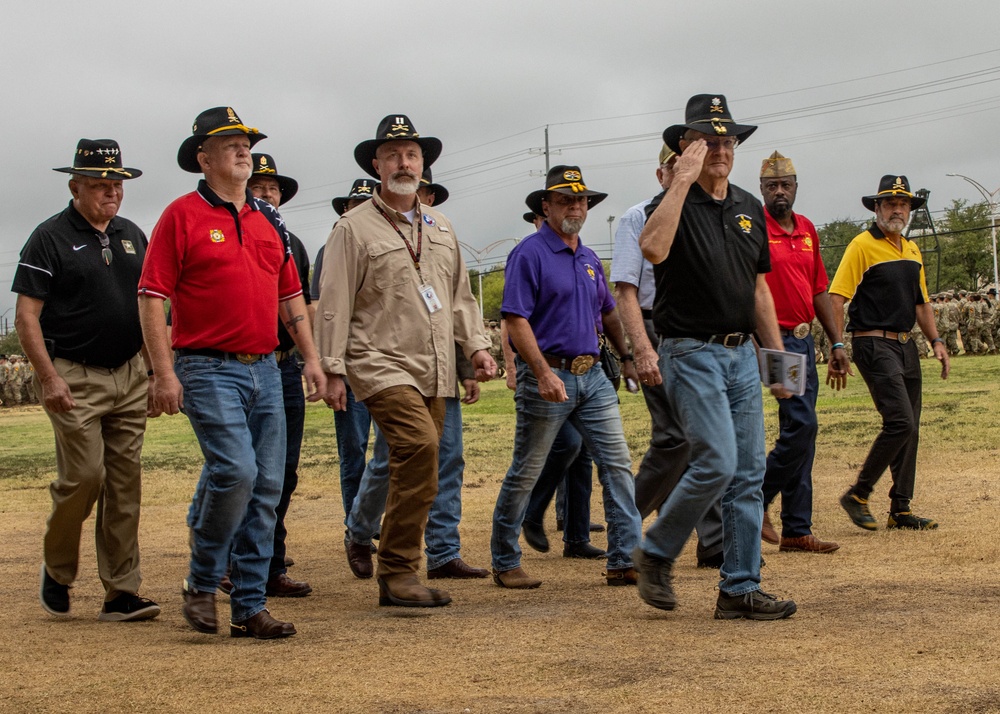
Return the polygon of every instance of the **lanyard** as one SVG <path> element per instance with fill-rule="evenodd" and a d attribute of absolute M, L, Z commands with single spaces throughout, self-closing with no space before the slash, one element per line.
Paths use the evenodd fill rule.
<path fill-rule="evenodd" d="M 393 228 L 403 241 L 419 274 L 420 272 L 420 259 L 422 248 L 422 221 L 419 215 L 415 214 L 417 221 L 417 229 L 418 235 L 416 252 L 414 251 L 410 243 L 387 213 L 375 202 L 374 206 L 382 216 Z"/>

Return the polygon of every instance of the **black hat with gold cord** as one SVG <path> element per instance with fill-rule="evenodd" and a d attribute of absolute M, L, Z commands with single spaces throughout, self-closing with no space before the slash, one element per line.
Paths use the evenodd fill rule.
<path fill-rule="evenodd" d="M 545 188 L 531 192 L 526 198 L 525 204 L 536 214 L 540 216 L 546 215 L 542 208 L 542 201 L 548 191 L 569 195 L 586 196 L 588 209 L 596 205 L 605 199 L 608 194 L 591 190 L 584 183 L 581 169 L 577 166 L 558 165 L 551 168 L 547 174 Z"/>
<path fill-rule="evenodd" d="M 925 206 L 926 199 L 916 195 L 911 191 L 907 177 L 900 175 L 884 175 L 880 181 L 877 194 L 862 197 L 862 203 L 870 211 L 875 211 L 877 201 L 886 198 L 901 196 L 909 198 L 912 211 Z"/>
<path fill-rule="evenodd" d="M 688 101 L 685 112 L 685 123 L 668 127 L 663 133 L 663 141 L 670 149 L 679 154 L 681 153 L 679 142 L 685 132 L 690 129 L 702 133 L 715 136 L 733 136 L 741 143 L 756 130 L 758 126 L 737 124 L 732 118 L 725 96 L 720 94 L 700 94 L 691 97 Z"/>
<path fill-rule="evenodd" d="M 281 193 L 281 206 L 284 207 L 298 191 L 298 184 L 296 180 L 292 178 L 278 174 L 275 163 L 271 155 L 262 153 L 252 153 L 253 167 L 252 176 L 262 176 L 275 179 L 278 183 L 279 189 Z"/>
<path fill-rule="evenodd" d="M 211 137 L 244 134 L 249 138 L 251 148 L 266 136 L 255 128 L 246 126 L 231 107 L 216 107 L 201 112 L 197 117 L 192 127 L 192 136 L 185 139 L 180 148 L 177 157 L 178 163 L 183 170 L 193 173 L 201 173 L 201 169 L 197 159 L 198 152 L 204 140 Z"/>
<path fill-rule="evenodd" d="M 78 143 L 72 166 L 52 169 L 55 171 L 92 177 L 101 179 L 124 180 L 136 178 L 142 175 L 142 171 L 135 168 L 123 167 L 120 148 L 117 141 L 109 139 L 80 139 Z"/>

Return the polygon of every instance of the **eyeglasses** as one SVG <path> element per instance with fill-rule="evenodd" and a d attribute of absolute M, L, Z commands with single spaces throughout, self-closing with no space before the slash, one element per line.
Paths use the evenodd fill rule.
<path fill-rule="evenodd" d="M 97 236 L 99 239 L 102 250 L 101 251 L 101 255 L 107 265 L 109 266 L 113 259 L 113 255 L 109 246 L 110 244 L 110 238 L 104 233 L 99 233 Z"/>
<path fill-rule="evenodd" d="M 733 137 L 726 137 L 724 138 L 712 138 L 704 139 L 705 142 L 709 151 L 723 150 L 730 151 L 735 149 L 739 142 L 737 138 Z M 691 143 L 695 140 L 689 139 L 681 139 L 690 143 Z"/>

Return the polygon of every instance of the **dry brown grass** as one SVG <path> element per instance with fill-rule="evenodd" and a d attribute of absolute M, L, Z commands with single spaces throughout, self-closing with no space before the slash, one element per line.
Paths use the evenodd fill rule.
<path fill-rule="evenodd" d="M 296 622 L 298 636 L 270 643 L 198 635 L 180 616 L 180 583 L 187 565 L 185 510 L 198 471 L 197 452 L 183 417 L 150 422 L 142 529 L 144 594 L 162 603 L 164 613 L 155 621 L 129 624 L 97 623 L 102 598 L 91 542 L 85 537 L 80 577 L 72 592 L 74 619 L 57 623 L 37 603 L 37 576 L 53 458 L 47 421 L 38 409 L 0 411 L 0 486 L 5 542 L 0 554 L 0 597 L 9 621 L 0 654 L 0 712 L 170 712 L 174 711 L 319 712 L 850 712 L 861 711 L 1000 712 L 995 628 L 1000 592 L 997 570 L 997 427 L 990 423 L 1000 391 L 994 379 L 1000 359 L 959 359 L 954 379 L 942 385 L 927 363 L 925 414 L 916 509 L 940 520 L 941 529 L 929 533 L 864 532 L 851 525 L 836 504 L 878 425 L 860 379 L 846 396 L 823 398 L 815 486 L 815 532 L 843 545 L 834 555 L 784 554 L 765 544 L 764 588 L 796 599 L 800 611 L 788 621 L 763 623 L 713 621 L 715 573 L 696 569 L 691 545 L 676 568 L 680 609 L 670 614 L 644 606 L 633 589 L 605 587 L 600 564 L 526 552 L 525 567 L 546 581 L 539 591 L 505 591 L 484 580 L 449 583 L 454 604 L 431 612 L 377 607 L 375 584 L 353 579 L 345 563 L 332 420 L 323 407 L 310 408 L 302 481 L 288 521 L 294 576 L 310 581 L 316 592 L 305 600 L 272 600 L 274 615 Z M 512 405 L 501 384 L 487 385 L 485 403 L 466 410 L 467 486 L 464 496 L 463 555 L 473 565 L 487 565 L 491 512 L 511 449 Z M 641 457 L 646 423 L 640 398 L 622 395 L 633 456 Z M 887 484 L 882 482 L 873 499 L 874 511 L 885 511 Z M 769 435 L 775 428 L 773 405 L 768 404 Z"/>

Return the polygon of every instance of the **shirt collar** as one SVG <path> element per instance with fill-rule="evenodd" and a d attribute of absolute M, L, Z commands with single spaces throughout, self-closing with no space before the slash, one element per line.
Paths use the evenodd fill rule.
<path fill-rule="evenodd" d="M 381 184 L 373 190 L 373 196 L 372 200 L 388 214 L 392 217 L 405 221 L 409 220 L 406 215 L 387 205 L 380 196 Z M 414 223 L 422 218 L 422 204 L 416 199 L 414 208 L 416 209 L 414 216 Z"/>
<path fill-rule="evenodd" d="M 571 248 L 559 236 L 546 221 L 537 232 L 549 249 L 554 253 L 556 253 L 564 250 L 569 252 L 573 252 Z M 583 245 L 582 241 L 578 241 L 578 247 Z"/>
<path fill-rule="evenodd" d="M 197 191 L 212 207 L 217 207 L 229 205 L 233 205 L 232 203 L 221 198 L 210 187 L 205 179 L 201 179 L 198 184 Z M 259 208 L 251 191 L 248 187 L 246 190 L 246 203 L 252 210 L 257 211 Z"/>
<path fill-rule="evenodd" d="M 793 229 L 791 233 L 787 232 L 770 213 L 766 206 L 764 208 L 765 218 L 769 234 L 789 238 L 800 237 L 804 235 L 808 235 L 807 231 L 803 229 L 798 214 L 792 213 L 793 225 Z"/>
<path fill-rule="evenodd" d="M 701 185 L 697 181 L 689 187 L 688 200 L 698 203 L 720 203 L 707 193 Z M 730 182 L 727 185 L 727 195 L 721 202 L 723 207 L 727 208 L 740 201 L 743 200 L 743 192 L 739 187 Z"/>

